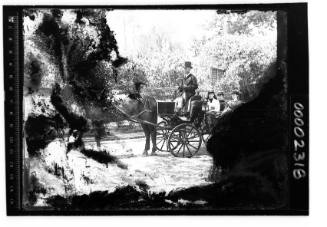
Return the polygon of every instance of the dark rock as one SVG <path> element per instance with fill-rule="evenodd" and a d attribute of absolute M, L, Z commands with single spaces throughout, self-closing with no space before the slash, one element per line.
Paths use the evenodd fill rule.
<path fill-rule="evenodd" d="M 39 194 L 41 194 L 45 195 L 47 191 L 46 190 L 40 183 L 37 177 L 32 172 L 32 175 L 30 177 L 30 183 L 28 187 L 29 188 L 28 193 L 28 197 L 29 205 L 33 205 L 37 202 L 37 198 Z"/>
<path fill-rule="evenodd" d="M 287 189 L 287 157 L 286 159 L 288 145 L 287 141 L 288 135 L 286 108 L 286 95 L 283 72 L 277 68 L 277 64 L 273 63 L 268 68 L 258 85 L 259 94 L 252 100 L 242 105 L 231 112 L 227 113 L 220 118 L 213 130 L 213 135 L 209 140 L 207 145 L 208 151 L 212 156 L 216 167 L 222 167 L 224 173 L 228 173 L 236 175 L 244 173 L 251 173 L 261 176 L 271 184 L 272 189 L 282 197 L 286 194 Z M 257 194 L 260 196 L 260 189 Z"/>
<path fill-rule="evenodd" d="M 27 120 L 25 124 L 25 129 L 27 149 L 29 155 L 33 156 L 37 156 L 40 149 L 44 149 L 50 142 L 59 137 L 62 136 L 62 131 L 64 128 L 64 122 L 62 118 L 58 115 L 52 116 L 54 117 L 42 115 L 37 116 L 33 115 L 30 115 Z"/>
<path fill-rule="evenodd" d="M 84 132 L 88 131 L 88 127 L 87 120 L 82 116 L 80 116 L 69 111 L 65 104 L 64 103 L 60 95 L 60 90 L 61 92 L 60 85 L 56 84 L 53 89 L 53 91 L 51 97 L 51 102 L 55 108 L 64 118 L 68 124 L 71 131 L 76 130 L 83 133 Z"/>
<path fill-rule="evenodd" d="M 213 135 L 208 142 L 208 151 L 213 156 L 215 165 L 228 169 L 233 167 L 244 157 L 251 155 L 258 154 L 273 150 L 284 155 L 287 147 L 287 134 L 286 101 L 283 79 L 282 74 L 277 74 L 277 69 L 276 64 L 271 64 L 263 77 L 264 79 L 258 83 L 260 92 L 258 96 L 251 101 L 242 105 L 238 108 L 231 112 L 227 113 L 220 118 L 213 130 Z"/>

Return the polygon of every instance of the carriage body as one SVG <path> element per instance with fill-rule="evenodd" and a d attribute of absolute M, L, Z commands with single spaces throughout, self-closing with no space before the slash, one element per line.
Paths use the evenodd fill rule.
<path fill-rule="evenodd" d="M 158 101 L 157 104 L 158 112 L 159 116 L 170 116 L 175 114 L 175 107 L 176 103 L 173 101 Z"/>
<path fill-rule="evenodd" d="M 204 116 L 203 101 L 198 99 L 196 100 L 190 100 L 190 117 L 179 116 L 177 112 L 177 106 L 176 102 L 172 101 L 158 101 L 157 104 L 158 115 L 162 120 L 158 123 L 157 128 L 157 149 L 161 151 L 167 151 L 171 153 L 177 157 L 187 157 L 189 158 L 195 155 L 199 150 L 203 141 L 206 142 L 204 138 L 204 134 L 207 134 L 208 130 L 204 130 L 206 125 Z"/>

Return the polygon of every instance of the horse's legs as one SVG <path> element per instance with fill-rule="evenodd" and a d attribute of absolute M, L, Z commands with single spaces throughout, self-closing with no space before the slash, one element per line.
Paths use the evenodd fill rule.
<path fill-rule="evenodd" d="M 76 146 L 80 148 L 81 150 L 85 149 L 84 143 L 82 139 L 84 132 L 80 132 L 76 141 L 75 142 Z"/>
<path fill-rule="evenodd" d="M 100 151 L 101 149 L 101 139 L 97 136 L 95 136 L 96 143 L 97 147 L 97 150 Z"/>
<path fill-rule="evenodd" d="M 143 124 L 141 125 L 145 134 L 146 140 L 145 148 L 143 154 L 144 155 L 148 156 L 146 155 L 148 155 L 148 151 L 150 148 L 150 131 L 148 126 L 147 125 L 143 125 Z"/>
<path fill-rule="evenodd" d="M 94 121 L 93 124 L 95 129 L 95 133 L 94 137 L 96 142 L 97 148 L 100 152 L 101 148 L 101 140 L 105 135 L 105 128 L 103 124 L 103 121 Z"/>
<path fill-rule="evenodd" d="M 97 127 L 95 127 L 94 137 L 96 144 L 98 152 L 99 151 L 101 150 L 101 136 Z"/>
<path fill-rule="evenodd" d="M 151 132 L 152 148 L 152 153 L 151 153 L 152 155 L 155 154 L 156 150 L 157 150 L 156 147 L 156 136 L 157 132 L 155 127 L 151 126 Z"/>

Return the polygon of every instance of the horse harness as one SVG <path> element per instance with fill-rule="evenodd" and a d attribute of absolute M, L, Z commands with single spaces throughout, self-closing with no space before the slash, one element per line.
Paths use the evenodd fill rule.
<path fill-rule="evenodd" d="M 139 113 L 134 115 L 131 115 L 131 116 L 122 109 L 117 106 L 118 105 L 113 104 L 114 107 L 120 112 L 124 115 L 131 121 L 135 123 L 140 123 L 151 125 L 157 127 L 157 124 L 155 124 L 151 122 L 145 120 L 139 119 L 140 116 L 146 112 L 152 112 L 152 110 L 146 108 Z"/>

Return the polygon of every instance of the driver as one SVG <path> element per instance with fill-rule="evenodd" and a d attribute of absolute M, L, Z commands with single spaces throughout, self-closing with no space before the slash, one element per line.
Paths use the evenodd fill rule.
<path fill-rule="evenodd" d="M 188 111 L 188 102 L 190 98 L 191 97 L 195 95 L 195 91 L 198 87 L 198 85 L 196 77 L 191 73 L 192 65 L 190 61 L 186 61 L 185 64 L 185 74 L 181 84 L 178 89 L 182 93 L 183 105 L 182 111 L 185 115 Z"/>

